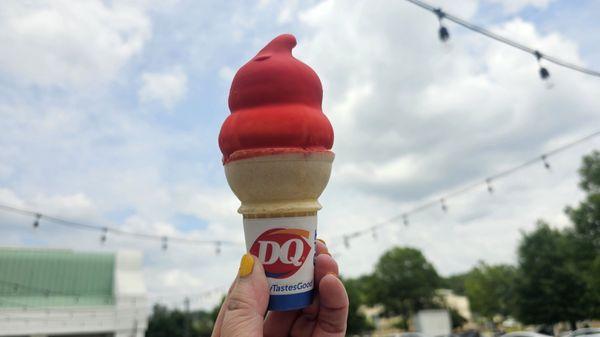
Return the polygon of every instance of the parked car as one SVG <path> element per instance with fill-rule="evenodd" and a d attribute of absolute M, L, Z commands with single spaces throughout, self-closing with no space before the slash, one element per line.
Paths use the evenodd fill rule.
<path fill-rule="evenodd" d="M 402 333 L 397 333 L 392 336 L 396 337 L 428 337 L 423 334 L 418 332 L 404 332 Z"/>
<path fill-rule="evenodd" d="M 502 337 L 554 337 L 552 336 L 530 331 L 518 331 L 516 332 L 512 332 L 502 335 Z"/>
<path fill-rule="evenodd" d="M 583 329 L 579 329 L 572 332 L 567 336 L 571 337 L 600 337 L 600 328 L 581 328 Z"/>

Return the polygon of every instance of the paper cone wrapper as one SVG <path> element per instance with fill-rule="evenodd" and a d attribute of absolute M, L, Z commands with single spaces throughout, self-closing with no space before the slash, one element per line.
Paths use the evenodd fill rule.
<path fill-rule="evenodd" d="M 264 268 L 268 280 L 270 293 L 269 310 L 282 311 L 304 308 L 312 303 L 314 284 L 314 261 L 316 249 L 317 212 L 321 207 L 317 199 L 323 191 L 329 179 L 334 154 L 330 151 L 310 153 L 289 153 L 257 157 L 232 162 L 225 165 L 226 177 L 231 188 L 242 203 L 238 211 L 244 215 L 244 227 L 246 247 L 249 252 L 258 257 Z"/>
<path fill-rule="evenodd" d="M 314 285 L 314 261 L 316 249 L 316 242 L 317 216 L 294 217 L 244 219 L 244 228 L 247 250 L 261 261 L 268 281 L 270 296 L 268 309 L 278 311 L 294 310 L 306 307 L 312 302 Z"/>

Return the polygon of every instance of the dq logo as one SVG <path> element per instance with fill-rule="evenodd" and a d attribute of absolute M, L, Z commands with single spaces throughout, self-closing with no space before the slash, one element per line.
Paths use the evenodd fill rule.
<path fill-rule="evenodd" d="M 290 277 L 300 269 L 310 252 L 311 248 L 307 241 L 309 237 L 309 232 L 305 230 L 276 228 L 267 231 L 261 234 L 255 241 L 250 249 L 250 253 L 258 257 L 262 264 L 268 277 L 280 279 Z"/>

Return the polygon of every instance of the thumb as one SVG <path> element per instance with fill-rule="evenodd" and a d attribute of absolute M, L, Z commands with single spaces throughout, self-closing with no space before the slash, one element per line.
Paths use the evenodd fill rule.
<path fill-rule="evenodd" d="M 220 334 L 213 334 L 214 336 L 227 337 L 247 336 L 256 337 L 263 337 L 263 327 L 264 315 L 267 309 L 269 295 L 268 294 L 268 283 L 262 266 L 256 257 L 248 253 L 246 253 L 241 260 L 237 278 L 224 305 L 222 316 L 222 324 L 220 328 Z"/>

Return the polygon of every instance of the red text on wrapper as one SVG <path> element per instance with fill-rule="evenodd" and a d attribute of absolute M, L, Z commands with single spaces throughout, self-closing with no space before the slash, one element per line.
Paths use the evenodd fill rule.
<path fill-rule="evenodd" d="M 249 252 L 258 257 L 262 264 L 268 277 L 279 279 L 288 278 L 297 272 L 303 265 L 311 250 L 311 245 L 308 243 L 310 232 L 302 229 L 296 229 L 276 228 L 264 232 L 255 240 Z"/>

